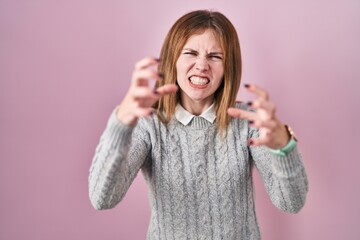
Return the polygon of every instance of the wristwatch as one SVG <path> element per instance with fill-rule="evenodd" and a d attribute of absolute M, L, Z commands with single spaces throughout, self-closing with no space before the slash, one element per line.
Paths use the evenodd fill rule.
<path fill-rule="evenodd" d="M 296 137 L 294 132 L 293 131 L 289 126 L 285 124 L 286 125 L 284 125 L 287 131 L 290 138 L 293 138 L 297 143 L 298 141 L 297 137 Z"/>
<path fill-rule="evenodd" d="M 270 149 L 270 151 L 274 154 L 282 156 L 286 156 L 289 153 L 296 147 L 298 140 L 293 131 L 288 125 L 285 125 L 285 127 L 290 138 L 289 142 L 283 147 L 279 149 Z"/>

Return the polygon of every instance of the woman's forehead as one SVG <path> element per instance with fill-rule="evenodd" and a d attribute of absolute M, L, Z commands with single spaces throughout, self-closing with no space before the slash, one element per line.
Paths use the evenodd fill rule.
<path fill-rule="evenodd" d="M 216 48 L 218 50 L 223 50 L 223 44 L 220 37 L 218 32 L 211 28 L 205 28 L 207 29 L 203 29 L 196 31 L 195 31 L 191 34 L 188 37 L 184 42 L 182 48 L 185 48 L 189 46 L 189 44 L 192 45 L 196 44 L 203 43 L 202 40 L 210 40 L 212 43 L 212 47 Z M 208 43 L 210 41 L 205 41 L 205 43 Z M 201 38 L 204 37 L 206 38 Z"/>

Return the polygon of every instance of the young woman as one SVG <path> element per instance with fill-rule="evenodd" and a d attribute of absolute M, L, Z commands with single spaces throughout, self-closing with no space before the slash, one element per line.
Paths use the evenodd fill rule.
<path fill-rule="evenodd" d="M 252 169 L 255 165 L 261 175 L 269 195 L 274 205 L 287 212 L 296 213 L 303 207 L 308 187 L 304 166 L 296 145 L 296 139 L 291 130 L 276 117 L 274 104 L 270 100 L 266 91 L 255 85 L 244 85 L 248 90 L 259 97 L 254 101 L 246 104 L 236 102 L 236 96 L 240 85 L 241 71 L 241 58 L 239 42 L 235 28 L 222 13 L 209 11 L 193 11 L 181 17 L 171 28 L 164 42 L 159 59 L 145 58 L 138 62 L 133 73 L 131 86 L 122 102 L 112 113 L 95 153 L 89 175 L 89 193 L 92 204 L 97 209 L 107 209 L 115 207 L 123 198 L 140 168 L 149 186 L 149 197 L 151 209 L 151 217 L 147 238 L 156 240 L 185 239 L 261 239 L 255 213 L 252 177 Z M 149 79 L 157 79 L 156 90 L 149 88 Z"/>

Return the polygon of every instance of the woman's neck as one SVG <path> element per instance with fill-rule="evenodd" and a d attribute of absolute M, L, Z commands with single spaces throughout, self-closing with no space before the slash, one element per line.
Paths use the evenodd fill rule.
<path fill-rule="evenodd" d="M 200 115 L 211 106 L 214 100 L 213 98 L 208 98 L 210 99 L 206 99 L 198 101 L 194 100 L 186 99 L 182 99 L 180 103 L 185 110 L 196 116 L 198 116 Z"/>

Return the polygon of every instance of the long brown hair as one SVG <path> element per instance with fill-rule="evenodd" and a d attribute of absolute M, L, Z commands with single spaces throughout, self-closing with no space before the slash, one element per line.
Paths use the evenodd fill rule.
<path fill-rule="evenodd" d="M 161 61 L 159 65 L 159 72 L 164 73 L 164 77 L 161 81 L 157 82 L 157 87 L 167 84 L 176 84 L 177 78 L 176 63 L 185 44 L 190 36 L 201 33 L 208 29 L 213 30 L 220 40 L 222 49 L 224 53 L 224 74 L 222 83 L 215 93 L 216 109 L 216 121 L 217 127 L 221 130 L 225 130 L 230 122 L 231 118 L 227 113 L 228 108 L 235 105 L 236 97 L 240 85 L 241 77 L 241 54 L 238 36 L 236 30 L 233 25 L 224 15 L 219 12 L 206 10 L 196 10 L 188 13 L 179 18 L 171 28 L 166 37 L 163 44 L 160 55 Z M 166 95 L 160 98 L 158 102 L 154 105 L 157 110 L 158 117 L 166 124 L 172 119 L 177 104 L 180 100 L 180 90 L 177 93 Z"/>

